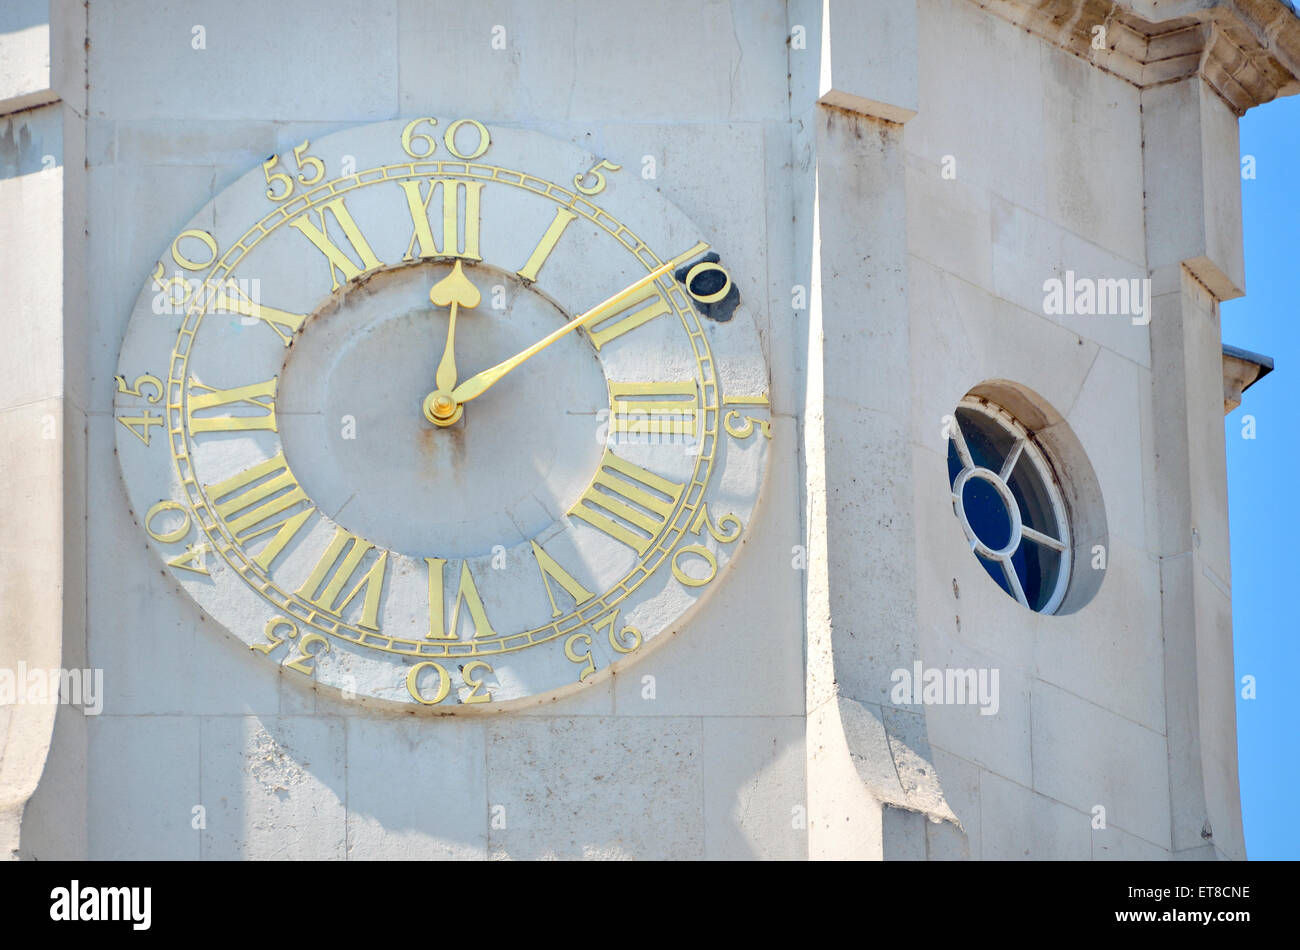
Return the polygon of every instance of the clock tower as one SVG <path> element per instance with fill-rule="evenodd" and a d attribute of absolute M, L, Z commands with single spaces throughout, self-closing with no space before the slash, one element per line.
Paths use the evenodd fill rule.
<path fill-rule="evenodd" d="M 14 858 L 705 858 L 746 859 L 1245 858 L 1237 779 L 1223 410 L 1272 363 L 1222 345 L 1218 303 L 1244 293 L 1236 119 L 1252 106 L 1300 90 L 1300 19 L 1279 0 L 1093 3 L 950 0 L 763 0 L 753 3 L 298 2 L 221 4 L 22 0 L 0 11 L 0 281 L 6 289 L 0 455 L 0 844 Z"/>

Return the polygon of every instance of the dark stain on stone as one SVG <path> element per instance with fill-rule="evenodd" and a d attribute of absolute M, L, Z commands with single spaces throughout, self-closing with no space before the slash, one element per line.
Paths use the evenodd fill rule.
<path fill-rule="evenodd" d="M 464 465 L 466 453 L 465 438 L 465 431 L 466 419 L 463 417 L 454 424 L 441 432 L 447 439 L 451 452 L 453 469 L 459 471 Z M 470 412 L 467 407 L 464 412 Z"/>
<path fill-rule="evenodd" d="M 673 276 L 687 291 L 700 313 L 708 319 L 721 323 L 730 321 L 741 301 L 738 287 L 721 266 L 719 254 L 711 251 L 677 269 Z M 698 271 L 688 285 L 687 278 L 690 273 L 702 264 L 718 264 L 716 268 L 704 268 Z M 729 281 L 730 285 L 725 296 L 715 301 L 706 300 L 727 286 Z"/>
<path fill-rule="evenodd" d="M 0 134 L 0 178 L 7 178 L 42 170 L 41 155 L 34 154 L 40 149 L 33 149 L 31 128 L 27 122 L 10 118 Z M 18 121 L 22 122 L 15 131 L 15 126 Z"/>

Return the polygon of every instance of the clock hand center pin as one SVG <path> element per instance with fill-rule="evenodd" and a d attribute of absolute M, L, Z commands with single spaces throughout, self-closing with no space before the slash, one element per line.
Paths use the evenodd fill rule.
<path fill-rule="evenodd" d="M 481 301 L 480 293 L 464 274 L 461 261 L 457 260 L 451 273 L 433 285 L 429 295 L 431 303 L 438 307 L 450 307 L 447 341 L 435 377 L 435 390 L 425 397 L 422 407 L 425 418 L 438 427 L 448 427 L 458 421 L 463 414 L 463 408 L 450 395 L 458 380 L 454 353 L 456 321 L 459 307 L 476 308 Z"/>

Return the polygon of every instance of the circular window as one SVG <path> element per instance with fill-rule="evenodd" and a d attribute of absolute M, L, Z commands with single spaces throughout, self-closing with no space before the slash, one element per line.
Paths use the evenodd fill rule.
<path fill-rule="evenodd" d="M 1055 613 L 1063 601 L 1070 581 L 1073 544 L 1064 494 L 1046 454 L 1033 433 L 1005 409 L 980 396 L 967 396 L 956 410 L 949 428 L 948 465 L 953 507 L 976 557 L 996 583 L 1023 605 L 1042 613 Z"/>

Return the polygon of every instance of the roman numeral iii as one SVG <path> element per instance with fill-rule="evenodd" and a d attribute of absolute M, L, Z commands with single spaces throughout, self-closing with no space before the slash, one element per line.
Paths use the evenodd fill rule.
<path fill-rule="evenodd" d="M 609 383 L 611 402 L 611 432 L 621 434 L 695 435 L 696 431 L 697 401 L 696 384 L 692 379 L 678 382 Z"/>

